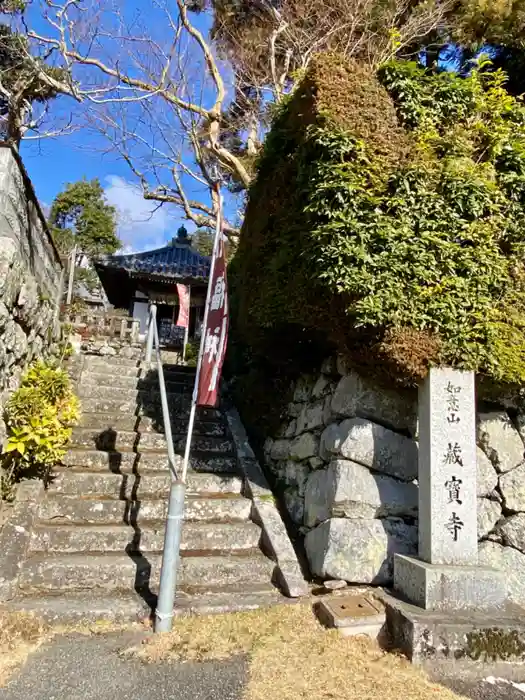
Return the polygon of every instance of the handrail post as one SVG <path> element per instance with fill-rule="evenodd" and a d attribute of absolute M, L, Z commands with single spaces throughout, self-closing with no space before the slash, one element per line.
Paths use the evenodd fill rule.
<path fill-rule="evenodd" d="M 156 325 L 156 316 L 157 308 L 155 304 L 151 304 L 148 322 L 147 340 L 146 355 L 146 362 L 151 363 L 152 354 L 153 348 L 154 332 L 154 328 Z"/>
<path fill-rule="evenodd" d="M 182 526 L 184 514 L 185 484 L 179 481 L 172 481 L 170 491 L 167 520 L 166 524 L 164 545 L 157 606 L 156 613 L 155 633 L 171 632 L 175 602 L 177 579 L 177 571 L 179 559 Z"/>
<path fill-rule="evenodd" d="M 168 458 L 170 466 L 170 471 L 172 480 L 177 480 L 175 461 L 175 454 L 173 442 L 171 422 L 166 388 L 162 363 L 158 331 L 156 323 L 153 323 L 153 336 L 155 345 L 158 375 L 162 410 L 165 435 L 165 439 L 167 444 Z"/>
<path fill-rule="evenodd" d="M 156 618 L 155 631 L 158 633 L 171 631 L 175 604 L 178 565 L 179 561 L 182 526 L 184 517 L 185 483 L 177 478 L 170 413 L 162 363 L 158 330 L 156 322 L 156 307 L 152 304 L 150 316 L 150 326 L 148 330 L 147 359 L 151 362 L 151 352 L 154 345 L 155 349 L 164 428 L 170 468 L 171 482 L 168 507 L 168 513 L 166 522 L 157 607 L 155 613 Z"/>
<path fill-rule="evenodd" d="M 156 306 L 152 303 L 150 310 L 146 356 L 147 362 L 151 363 L 153 344 L 155 347 L 163 418 L 171 476 L 171 483 L 165 533 L 157 608 L 155 612 L 156 617 L 155 632 L 167 632 L 171 631 L 175 603 L 177 576 L 184 511 L 185 487 L 198 394 L 198 386 L 205 340 L 204 336 L 207 322 L 214 268 L 218 247 L 222 233 L 222 199 L 218 185 L 219 204 L 213 254 L 208 285 L 203 328 L 201 339 L 199 357 L 192 399 L 186 444 L 183 461 L 181 479 L 177 479 L 170 415 L 160 349 L 159 335 L 156 320 Z"/>

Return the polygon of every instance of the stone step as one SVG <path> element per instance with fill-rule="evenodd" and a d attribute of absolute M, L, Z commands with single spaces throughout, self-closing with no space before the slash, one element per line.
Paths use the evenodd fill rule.
<path fill-rule="evenodd" d="M 195 367 L 189 367 L 164 363 L 163 366 L 163 372 L 166 380 L 186 381 L 193 384 L 195 379 L 196 373 Z M 156 365 L 148 368 L 147 363 L 142 363 L 141 368 L 141 372 L 143 376 L 151 376 L 152 373 L 157 377 L 158 371 Z"/>
<path fill-rule="evenodd" d="M 82 399 L 114 400 L 116 393 L 121 401 L 135 401 L 135 403 L 147 404 L 151 403 L 160 402 L 160 393 L 157 385 L 150 384 L 147 388 L 118 388 L 111 386 L 85 385 L 81 382 L 78 388 L 78 395 L 82 403 Z M 191 401 L 191 387 L 183 383 L 171 383 L 167 389 L 168 399 L 174 396 L 179 396 Z"/>
<path fill-rule="evenodd" d="M 133 376 L 140 373 L 146 373 L 157 372 L 156 362 L 149 365 L 143 360 L 126 360 L 126 358 L 114 357 L 104 357 L 93 355 L 83 355 L 82 370 L 96 373 L 113 375 L 117 373 L 121 376 Z M 168 358 L 163 360 L 163 370 L 165 375 L 173 373 L 194 377 L 196 373 L 196 368 L 174 363 Z"/>
<path fill-rule="evenodd" d="M 148 416 L 123 415 L 109 416 L 105 413 L 82 413 L 78 427 L 96 429 L 101 432 L 110 428 L 121 431 L 155 432 L 164 433 L 164 426 L 162 417 L 155 418 Z M 226 427 L 222 422 L 213 418 L 203 418 L 200 411 L 199 415 L 194 424 L 194 435 L 221 437 L 226 434 Z M 172 432 L 181 432 L 181 427 L 187 427 L 187 420 L 182 420 L 172 417 Z"/>
<path fill-rule="evenodd" d="M 108 376 L 131 377 L 137 377 L 142 369 L 137 361 L 132 364 L 115 366 L 115 364 L 107 361 L 102 358 L 98 358 L 96 363 L 90 357 L 85 357 L 83 365 L 82 372 L 94 372 Z"/>
<path fill-rule="evenodd" d="M 92 413 L 103 414 L 115 420 L 121 417 L 146 417 L 154 421 L 162 420 L 162 412 L 160 402 L 142 405 L 135 402 L 121 401 L 117 399 L 109 400 L 87 399 L 83 398 L 81 406 L 83 413 Z M 169 401 L 169 409 L 172 422 L 181 421 L 187 424 L 190 412 L 191 400 L 184 395 L 177 395 Z M 196 414 L 197 420 L 221 420 L 221 410 L 212 408 L 198 407 Z"/>
<path fill-rule="evenodd" d="M 167 497 L 171 480 L 168 470 L 157 472 L 148 472 L 138 475 L 132 473 L 124 474 L 110 472 L 76 471 L 73 467 L 54 473 L 47 493 L 87 497 L 97 496 L 128 499 L 134 500 L 149 497 Z M 242 489 L 242 481 L 239 477 L 213 474 L 204 474 L 189 472 L 187 476 L 186 491 L 188 495 L 240 494 Z"/>
<path fill-rule="evenodd" d="M 127 358 L 121 355 L 106 355 L 102 356 L 97 354 L 83 354 L 83 360 L 84 366 L 92 366 L 94 365 L 104 367 L 118 368 L 139 368 L 141 364 L 141 361 L 135 358 Z"/>
<path fill-rule="evenodd" d="M 165 524 L 160 522 L 143 527 L 137 533 L 128 525 L 92 525 L 88 526 L 47 524 L 37 526 L 31 533 L 30 549 L 35 552 L 71 553 L 116 552 L 163 552 Z M 181 548 L 182 553 L 192 552 L 209 553 L 246 552 L 258 550 L 261 533 L 260 528 L 252 522 L 234 523 L 199 523 L 185 522 L 183 526 Z"/>
<path fill-rule="evenodd" d="M 166 498 L 137 501 L 95 497 L 91 498 L 83 498 L 54 494 L 47 494 L 46 498 L 40 503 L 38 516 L 41 521 L 54 521 L 52 522 L 91 524 L 144 523 L 166 520 L 168 502 Z M 252 501 L 237 495 L 220 497 L 209 497 L 190 496 L 185 499 L 185 519 L 189 522 L 241 522 L 250 520 Z"/>
<path fill-rule="evenodd" d="M 81 376 L 81 390 L 85 396 L 89 396 L 93 393 L 97 395 L 96 389 L 109 389 L 113 391 L 117 390 L 126 393 L 132 391 L 155 392 L 159 392 L 159 385 L 157 376 L 147 377 L 114 377 L 110 375 L 99 375 L 83 372 Z M 165 378 L 166 387 L 168 392 L 177 393 L 191 392 L 193 387 L 191 382 Z"/>
<path fill-rule="evenodd" d="M 104 373 L 94 372 L 83 369 L 81 376 L 81 381 L 83 385 L 107 386 L 111 386 L 115 388 L 136 388 L 139 380 L 139 372 L 135 375 L 121 375 L 113 373 Z"/>
<path fill-rule="evenodd" d="M 124 449 L 139 452 L 160 450 L 166 451 L 166 440 L 163 434 L 150 432 L 140 433 L 132 431 L 117 431 L 112 428 L 101 432 L 95 429 L 87 428 L 74 428 L 71 440 L 72 446 L 91 447 L 104 451 L 118 451 Z M 220 438 L 194 435 L 192 441 L 192 449 L 217 454 L 231 454 L 233 449 L 232 441 L 224 437 Z M 186 440 L 186 435 L 174 434 L 173 439 L 174 448 L 177 453 L 182 454 L 185 448 Z"/>
<path fill-rule="evenodd" d="M 90 428 L 75 428 L 72 433 L 71 444 L 73 446 L 92 448 L 104 451 L 126 450 L 143 451 L 149 448 L 151 450 L 165 450 L 167 445 L 163 434 L 152 433 L 146 435 L 150 440 L 142 439 L 142 434 L 132 431 L 117 431 L 112 428 L 102 431 Z"/>
<path fill-rule="evenodd" d="M 199 417 L 195 420 L 193 428 L 193 434 L 197 436 L 220 437 L 226 436 L 227 432 L 225 424 L 221 421 L 210 418 L 202 418 L 202 409 L 197 414 Z M 164 433 L 164 425 L 162 419 L 152 418 L 148 416 L 141 416 L 136 429 L 141 432 L 155 432 Z M 183 432 L 187 432 L 188 421 L 172 418 L 172 433 Z M 184 430 L 180 431 L 183 426 Z M 208 410 L 213 411 L 213 409 Z"/>
<path fill-rule="evenodd" d="M 73 591 L 63 595 L 44 595 L 40 592 L 10 601 L 9 606 L 10 610 L 30 613 L 50 624 L 73 625 L 81 623 L 93 623 L 99 621 L 119 623 L 134 622 L 150 618 L 152 609 L 138 593 L 117 591 L 111 592 L 101 591 L 95 596 L 91 593 Z M 243 586 L 242 590 L 232 587 L 230 591 L 205 593 L 194 592 L 190 595 L 177 590 L 174 615 L 203 614 L 215 614 L 246 611 L 287 602 L 276 589 L 266 584 L 254 586 Z"/>
<path fill-rule="evenodd" d="M 121 397 L 120 391 L 113 390 L 113 398 L 97 398 L 81 397 L 81 412 L 105 413 L 112 416 L 120 414 L 139 415 L 144 415 L 157 418 L 161 410 L 160 395 L 147 393 L 144 397 L 142 394 L 133 398 Z M 191 394 L 168 394 L 168 404 L 171 418 L 188 418 L 191 405 Z"/>
<path fill-rule="evenodd" d="M 180 350 L 172 351 L 174 350 L 161 349 L 161 359 L 163 366 L 168 367 L 173 367 L 185 371 L 191 372 L 195 373 L 195 367 L 191 367 L 187 365 L 182 364 L 181 358 L 181 354 Z M 155 355 L 153 355 L 153 361 L 155 361 Z"/>
<path fill-rule="evenodd" d="M 34 554 L 26 560 L 20 572 L 19 587 L 24 592 L 50 591 L 59 592 L 89 590 L 143 590 L 148 591 L 157 586 L 160 570 L 160 555 L 90 554 L 65 555 Z M 178 587 L 180 591 L 193 592 L 204 592 L 234 587 L 241 590 L 245 587 L 269 586 L 275 564 L 260 553 L 247 556 L 232 555 L 214 556 L 181 556 L 178 575 Z"/>
<path fill-rule="evenodd" d="M 68 450 L 62 461 L 63 465 L 81 467 L 88 469 L 102 470 L 106 469 L 116 473 L 142 473 L 150 471 L 161 471 L 170 469 L 166 452 L 152 452 L 138 453 L 130 451 L 110 452 L 75 448 Z M 238 474 L 237 460 L 233 457 L 214 454 L 193 452 L 190 456 L 189 468 L 195 472 L 221 474 Z M 176 455 L 175 469 L 180 472 L 182 465 L 182 455 Z"/>
<path fill-rule="evenodd" d="M 158 387 L 158 377 L 157 372 L 148 372 L 140 371 L 136 376 L 122 375 L 103 373 L 83 370 L 82 375 L 82 384 L 93 386 L 110 386 L 114 388 L 123 388 L 134 389 L 142 387 L 148 388 L 151 386 Z M 177 372 L 166 372 L 164 376 L 168 388 L 172 384 L 193 388 L 194 376 L 188 374 Z"/>

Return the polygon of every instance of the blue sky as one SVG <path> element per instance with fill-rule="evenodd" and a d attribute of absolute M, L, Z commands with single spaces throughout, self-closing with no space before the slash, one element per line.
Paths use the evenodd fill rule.
<path fill-rule="evenodd" d="M 118 233 L 125 251 L 137 251 L 161 246 L 172 238 L 182 223 L 191 231 L 196 227 L 190 222 L 186 221 L 177 206 L 166 204 L 159 208 L 157 203 L 144 200 L 136 179 L 126 163 L 110 150 L 109 143 L 103 136 L 87 128 L 80 128 L 71 134 L 63 136 L 23 142 L 21 146 L 21 154 L 39 199 L 45 208 L 49 206 L 55 197 L 67 184 L 83 177 L 90 179 L 98 177 L 104 189 L 107 200 L 118 209 Z M 134 0 L 125 3 L 126 11 L 133 16 L 138 13 L 150 23 L 152 34 L 159 33 L 164 38 L 157 22 L 150 16 L 152 5 L 148 0 Z M 51 113 L 59 120 L 72 111 L 80 114 L 82 108 L 69 98 L 61 97 L 52 102 Z M 35 7 L 29 10 L 31 23 L 41 34 L 50 35 L 49 29 Z M 208 31 L 211 21 L 208 15 L 193 16 L 194 23 L 204 32 Z M 196 198 L 202 198 L 202 193 L 196 193 L 193 181 L 186 182 L 187 191 Z M 199 75 L 196 67 L 193 87 L 199 92 Z M 128 115 L 131 122 L 135 116 L 130 108 Z"/>
<path fill-rule="evenodd" d="M 56 138 L 22 142 L 21 153 L 39 199 L 45 207 L 50 205 L 54 198 L 67 184 L 83 177 L 90 179 L 98 177 L 103 187 L 108 201 L 118 209 L 118 233 L 125 251 L 139 251 L 161 246 L 172 238 L 181 224 L 185 224 L 191 233 L 195 225 L 186 221 L 177 206 L 166 204 L 159 208 L 157 203 L 145 201 L 135 178 L 128 166 L 116 153 L 110 150 L 108 141 L 101 134 L 82 126 L 72 134 Z M 150 32 L 162 42 L 171 38 L 152 14 L 152 8 L 158 6 L 149 0 L 125 0 L 125 10 L 133 19 L 138 16 L 142 25 L 136 30 Z M 83 110 L 72 100 L 61 96 L 52 103 L 51 114 L 60 121 L 73 110 L 78 114 Z M 44 35 L 49 35 L 49 29 L 36 5 L 29 8 L 31 24 Z M 202 74 L 197 57 L 189 69 L 194 77 L 191 87 L 198 95 L 201 89 Z M 209 30 L 212 21 L 207 14 L 193 15 L 195 25 L 205 33 Z M 176 123 L 168 116 L 164 118 L 165 106 L 159 110 L 164 127 L 161 133 L 175 133 Z M 196 199 L 202 199 L 203 193 L 197 191 L 194 182 L 183 175 L 186 191 Z M 141 122 L 131 106 L 126 112 L 126 118 L 134 125 Z M 231 213 L 236 203 L 231 197 L 227 202 L 227 212 Z M 455 58 L 451 55 L 447 62 L 447 67 L 453 68 Z M 136 154 L 144 166 L 145 151 Z M 227 67 L 224 67 L 227 84 L 231 79 Z M 204 100 L 209 100 L 209 91 L 203 88 Z M 107 48 L 103 43 L 99 48 L 102 53 L 107 52 Z M 82 122 L 73 118 L 73 123 Z"/>
<path fill-rule="evenodd" d="M 183 223 L 192 231 L 193 226 L 181 218 L 178 209 L 171 205 L 164 205 L 156 211 L 157 204 L 145 201 L 127 165 L 111 153 L 103 154 L 98 149 L 108 148 L 103 138 L 89 132 L 23 143 L 21 149 L 23 161 L 33 183 L 37 196 L 44 207 L 49 206 L 55 197 L 68 184 L 84 177 L 99 179 L 105 191 L 107 200 L 118 209 L 118 231 L 124 250 L 137 251 L 161 246 L 173 237 L 178 227 Z"/>

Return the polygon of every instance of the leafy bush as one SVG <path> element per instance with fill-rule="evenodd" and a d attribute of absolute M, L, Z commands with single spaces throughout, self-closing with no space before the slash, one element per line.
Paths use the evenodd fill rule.
<path fill-rule="evenodd" d="M 200 340 L 198 339 L 188 341 L 186 346 L 185 359 L 185 364 L 190 367 L 197 367 L 198 356 L 200 347 Z"/>
<path fill-rule="evenodd" d="M 7 403 L 5 410 L 5 419 L 8 430 L 8 436 L 3 448 L 2 493 L 5 497 L 11 496 L 13 484 L 23 476 L 38 476 L 46 478 L 51 468 L 59 463 L 65 452 L 65 448 L 71 436 L 71 428 L 79 419 L 79 403 L 72 390 L 68 374 L 61 368 L 37 360 L 27 371 L 18 390 L 14 392 Z"/>
<path fill-rule="evenodd" d="M 488 72 L 482 64 L 465 79 L 450 73 L 433 74 L 413 63 L 392 62 L 382 67 L 377 76 L 333 56 L 319 57 L 301 85 L 277 115 L 259 163 L 258 176 L 252 189 L 238 253 L 231 271 L 237 334 L 253 353 L 264 356 L 286 329 L 295 329 L 297 339 L 309 334 L 324 334 L 327 344 L 346 354 L 357 365 L 372 365 L 376 373 L 409 385 L 424 377 L 430 364 L 445 364 L 474 370 L 500 383 L 515 384 L 525 381 L 525 270 L 524 266 L 525 180 L 525 110 L 522 101 L 507 94 L 503 72 Z"/>

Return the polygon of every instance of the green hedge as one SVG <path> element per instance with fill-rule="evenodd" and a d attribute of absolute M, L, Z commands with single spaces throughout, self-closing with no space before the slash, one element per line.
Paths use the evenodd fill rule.
<path fill-rule="evenodd" d="M 252 188 L 239 248 L 231 270 L 235 332 L 252 357 L 265 357 L 286 337 L 285 355 L 298 339 L 323 337 L 328 345 L 344 353 L 357 366 L 366 365 L 400 383 L 413 384 L 423 377 L 432 363 L 472 369 L 501 383 L 518 384 L 525 380 L 525 272 L 523 262 L 525 233 L 525 107 L 505 91 L 505 75 L 480 66 L 468 77 L 428 72 L 414 64 L 397 62 L 383 66 L 377 75 L 330 54 L 316 60 L 301 84 L 275 116 Z"/>

